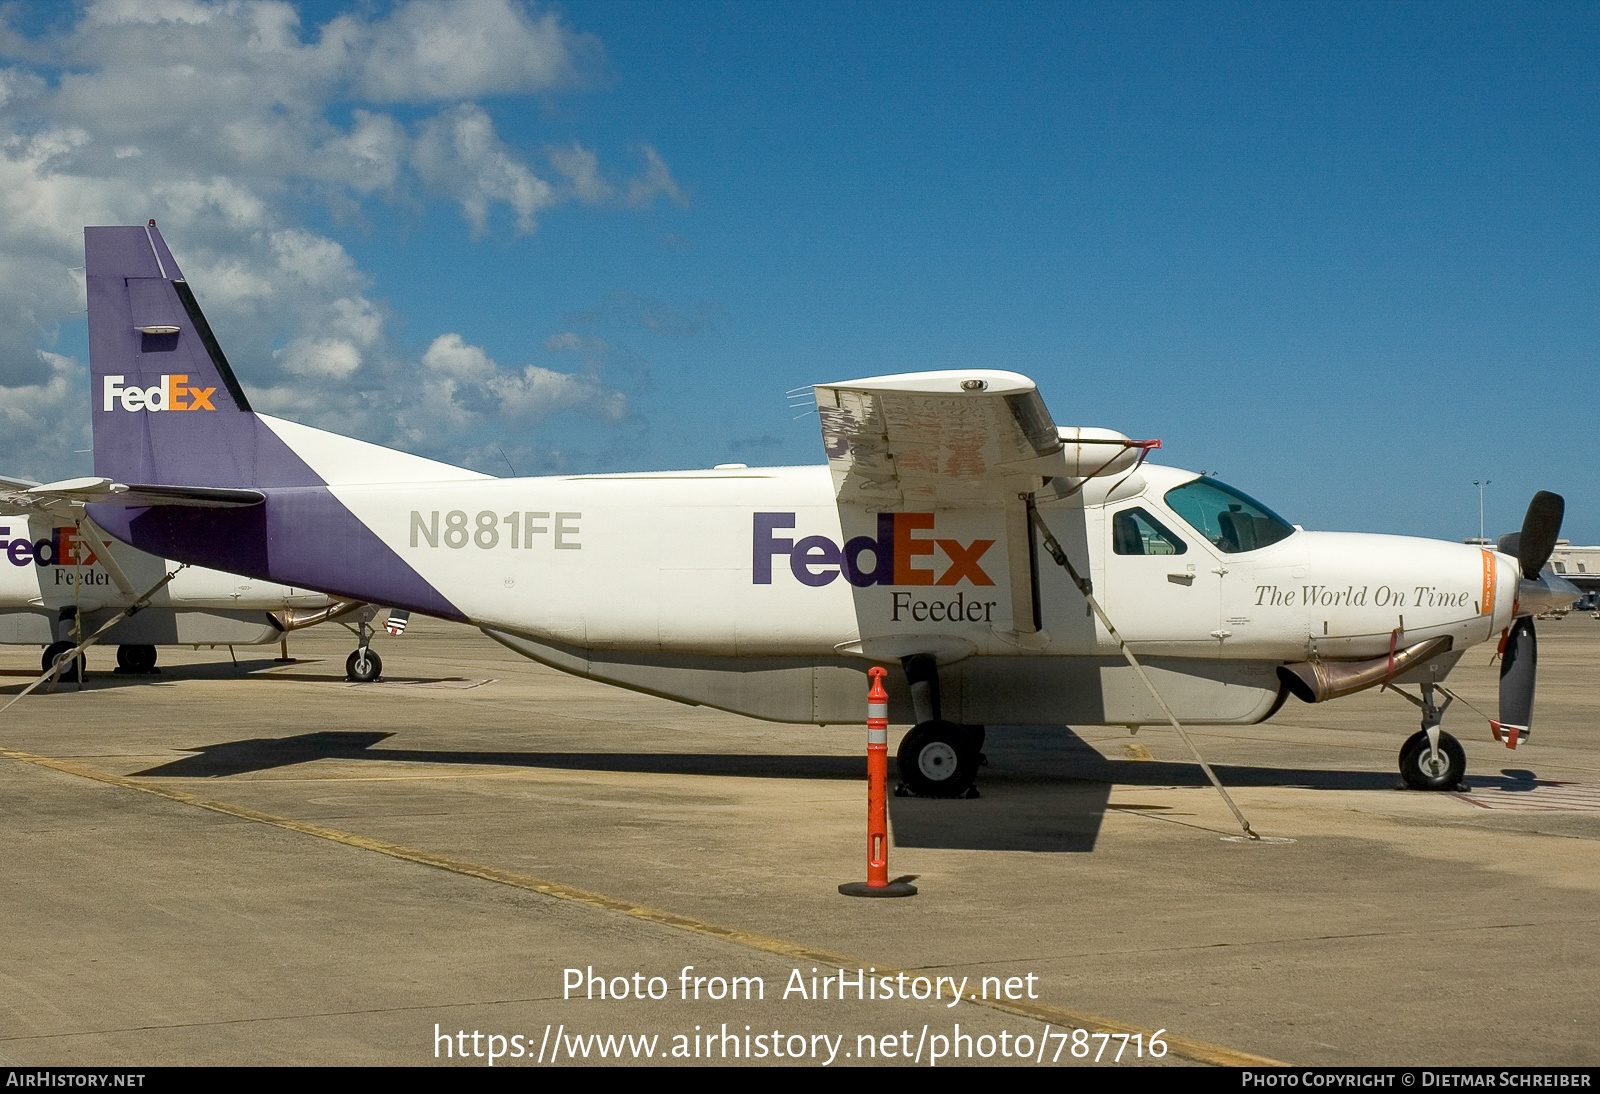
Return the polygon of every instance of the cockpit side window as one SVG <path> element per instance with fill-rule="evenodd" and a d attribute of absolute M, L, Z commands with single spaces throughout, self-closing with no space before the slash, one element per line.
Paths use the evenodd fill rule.
<path fill-rule="evenodd" d="M 1112 520 L 1113 553 L 1121 555 L 1180 555 L 1186 553 L 1187 545 L 1145 510 L 1141 508 L 1132 508 L 1116 513 Z"/>
<path fill-rule="evenodd" d="M 1201 478 L 1169 491 L 1164 495 L 1167 505 L 1224 553 L 1240 553 L 1255 550 L 1277 542 L 1293 534 L 1294 528 L 1273 512 L 1240 491 L 1214 479 Z"/>

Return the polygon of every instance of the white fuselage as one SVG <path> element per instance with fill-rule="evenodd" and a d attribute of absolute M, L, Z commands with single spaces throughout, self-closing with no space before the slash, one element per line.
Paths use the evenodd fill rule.
<path fill-rule="evenodd" d="M 1032 620 L 1018 619 L 1004 509 L 938 511 L 902 534 L 903 555 L 895 580 L 853 585 L 833 556 L 849 537 L 876 537 L 876 528 L 843 530 L 827 468 L 809 467 L 332 487 L 334 493 L 474 623 L 591 649 L 735 656 L 812 655 L 890 636 L 958 636 L 977 655 L 1015 653 Z M 1169 468 L 1146 467 L 1144 490 L 1110 500 L 1040 501 L 1043 518 L 1094 583 L 1112 620 L 1136 651 L 1189 657 L 1293 660 L 1373 656 L 1386 650 L 1396 629 L 1402 645 L 1450 634 L 1458 647 L 1484 641 L 1508 623 L 1516 585 L 1511 559 L 1471 546 L 1404 537 L 1301 531 L 1255 552 L 1223 553 L 1163 504 L 1160 491 L 1196 476 Z M 1041 626 L 1022 646 L 1032 653 L 1067 657 L 1116 652 L 1116 642 L 1088 614 L 1068 575 L 1041 554 L 1037 562 Z M 1135 505 L 1152 512 L 1184 539 L 1182 555 L 1117 555 L 1108 544 L 1112 516 Z M 874 552 L 862 547 L 858 570 L 874 566 Z"/>
<path fill-rule="evenodd" d="M 839 722 L 859 704 L 856 676 L 871 661 L 930 651 L 943 663 L 949 704 L 969 720 L 1144 722 L 1160 719 L 1125 673 L 1115 640 L 1091 614 L 1069 575 L 1039 549 L 1030 558 L 1026 518 L 1002 506 L 860 516 L 846 528 L 827 467 L 802 467 L 332 486 L 333 493 L 474 624 L 529 656 L 597 679 L 779 720 Z M 1042 490 L 1037 509 L 1134 651 L 1154 660 L 1182 714 L 1196 721 L 1249 722 L 1265 716 L 1280 700 L 1277 664 L 1372 657 L 1446 634 L 1457 650 L 1487 640 L 1510 622 L 1516 587 L 1514 560 L 1475 547 L 1403 537 L 1297 531 L 1260 550 L 1225 552 L 1166 505 L 1163 494 L 1196 475 L 1152 465 L 1110 484 L 1094 480 L 1063 498 Z M 1170 530 L 1183 553 L 1125 555 L 1112 547 L 1113 522 L 1136 507 Z"/>

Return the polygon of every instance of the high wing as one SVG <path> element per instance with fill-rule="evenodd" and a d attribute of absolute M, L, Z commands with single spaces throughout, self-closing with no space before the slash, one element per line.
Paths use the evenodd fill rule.
<path fill-rule="evenodd" d="M 1153 442 L 1134 441 L 1110 429 L 1058 428 L 1030 378 L 1003 370 L 974 370 L 881 376 L 817 386 L 816 400 L 843 533 L 841 565 L 852 586 L 861 641 L 850 648 L 875 657 L 936 651 L 946 659 L 969 655 L 983 630 L 1014 643 L 1033 644 L 1040 631 L 1039 591 L 1030 515 L 1035 493 L 1052 482 L 1052 499 L 1075 494 L 1088 479 L 1127 477 Z M 996 601 L 984 601 L 982 628 L 962 626 L 963 635 L 925 615 L 920 601 L 884 590 L 885 586 L 956 585 L 965 581 L 994 587 Z M 863 555 L 874 556 L 870 570 L 860 562 Z M 985 555 L 995 568 L 982 569 Z M 944 605 L 927 609 L 941 615 Z"/>
<path fill-rule="evenodd" d="M 815 393 L 822 434 L 839 504 L 864 507 L 869 512 L 908 508 L 952 508 L 1005 505 L 1020 492 L 1031 492 L 1042 478 L 1101 476 L 1129 470 L 1152 443 L 1135 441 L 1113 430 L 1057 427 L 1031 379 L 1019 374 L 993 369 L 967 372 L 928 372 L 876 377 L 816 386 Z"/>

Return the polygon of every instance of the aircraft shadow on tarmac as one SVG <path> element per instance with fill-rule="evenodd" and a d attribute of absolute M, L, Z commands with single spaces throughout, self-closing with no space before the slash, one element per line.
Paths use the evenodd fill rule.
<path fill-rule="evenodd" d="M 890 797 L 895 844 L 906 847 L 1082 853 L 1093 850 L 1106 810 L 1134 811 L 1179 821 L 1188 815 L 1165 806 L 1111 803 L 1112 786 L 1205 786 L 1203 773 L 1195 763 L 1108 759 L 1066 727 L 1056 726 L 990 727 L 985 747 L 989 760 L 980 777 L 981 798 L 966 801 Z M 322 759 L 762 778 L 865 780 L 865 757 L 696 753 L 488 752 L 376 748 L 393 733 L 326 731 L 288 737 L 241 740 L 193 748 L 195 754 L 134 773 L 144 777 L 215 778 L 284 767 Z M 1227 787 L 1290 786 L 1324 790 L 1394 790 L 1400 781 L 1395 773 L 1212 765 Z"/>

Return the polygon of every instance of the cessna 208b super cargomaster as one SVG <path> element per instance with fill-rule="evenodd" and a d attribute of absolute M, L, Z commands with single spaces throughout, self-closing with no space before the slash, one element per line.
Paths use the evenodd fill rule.
<path fill-rule="evenodd" d="M 1303 532 L 1237 490 L 1197 474 L 1143 463 L 1150 445 L 1104 429 L 1058 428 L 1028 378 L 991 369 L 884 376 L 815 388 L 828 466 L 498 479 L 255 413 L 154 222 L 147 227 L 86 228 L 95 473 L 127 488 L 132 501 L 91 504 L 93 518 L 112 535 L 154 554 L 462 622 L 549 666 L 623 687 L 776 721 L 849 725 L 861 719 L 867 667 L 900 660 L 909 686 L 895 689 L 890 718 L 915 725 L 900 748 L 901 779 L 922 795 L 960 795 L 973 785 L 984 723 L 1155 725 L 1172 713 L 1188 724 L 1250 724 L 1267 718 L 1291 695 L 1314 702 L 1368 687 L 1418 685 L 1424 726 L 1400 751 L 1403 776 L 1415 787 L 1455 788 L 1465 765 L 1460 744 L 1439 730 L 1441 681 L 1468 647 L 1506 636 L 1498 735 L 1515 745 L 1531 722 L 1535 649 L 1530 615 L 1567 595 L 1537 577 L 1559 531 L 1561 499 L 1540 494 L 1517 544 L 1503 551 L 1403 537 Z"/>

